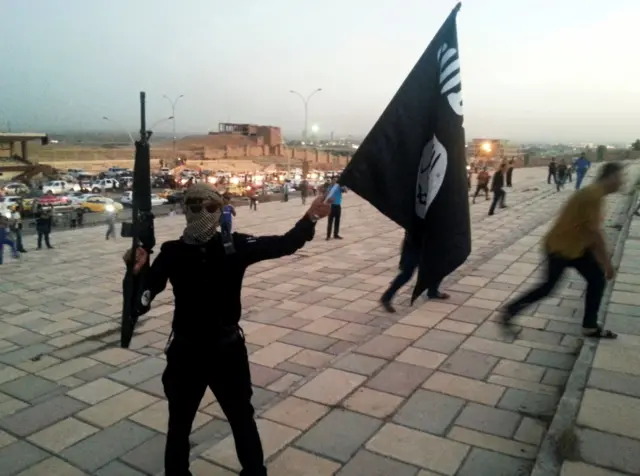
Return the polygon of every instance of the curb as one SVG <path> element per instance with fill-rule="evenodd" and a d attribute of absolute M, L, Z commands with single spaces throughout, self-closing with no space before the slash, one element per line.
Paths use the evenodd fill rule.
<path fill-rule="evenodd" d="M 552 421 L 540 447 L 539 452 L 530 476 L 559 476 L 563 464 L 566 458 L 561 455 L 561 449 L 564 440 L 572 429 L 576 421 L 599 341 L 589 339 L 584 341 L 568 380 Z M 614 216 L 614 225 L 622 226 L 616 241 L 612 260 L 615 268 L 619 266 L 632 219 L 633 206 L 636 202 L 638 197 L 638 190 L 634 188 L 629 195 L 629 201 L 621 207 L 620 213 Z M 600 323 L 605 321 L 606 311 L 613 289 L 615 279 L 608 283 L 603 296 L 603 300 L 599 313 Z M 621 217 L 625 222 L 620 223 Z"/>

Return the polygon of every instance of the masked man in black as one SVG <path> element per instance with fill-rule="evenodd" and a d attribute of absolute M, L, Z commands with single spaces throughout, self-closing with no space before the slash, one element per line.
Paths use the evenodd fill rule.
<path fill-rule="evenodd" d="M 290 231 L 281 236 L 255 237 L 239 233 L 223 235 L 218 231 L 224 199 L 208 185 L 202 183 L 192 185 L 185 194 L 184 203 L 187 225 L 180 240 L 165 242 L 151 267 L 140 312 L 148 310 L 149 302 L 171 282 L 175 299 L 172 333 L 167 348 L 167 365 L 162 380 L 169 407 L 169 419 L 165 455 L 165 476 L 189 476 L 189 438 L 194 418 L 207 387 L 211 389 L 227 418 L 232 429 L 242 476 L 266 476 L 262 445 L 254 418 L 254 409 L 251 403 L 252 389 L 247 349 L 239 322 L 241 315 L 241 290 L 244 273 L 251 264 L 292 254 L 313 239 L 316 221 L 328 215 L 331 207 L 320 196 Z M 134 272 L 138 272 L 149 258 L 146 251 L 137 248 Z"/>

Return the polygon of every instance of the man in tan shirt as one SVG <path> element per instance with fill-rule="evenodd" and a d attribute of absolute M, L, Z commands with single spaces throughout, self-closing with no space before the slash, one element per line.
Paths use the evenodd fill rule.
<path fill-rule="evenodd" d="M 597 322 L 599 310 L 606 282 L 614 277 L 614 271 L 602 229 L 604 198 L 609 194 L 617 192 L 623 184 L 623 165 L 611 161 L 601 167 L 597 180 L 592 184 L 574 193 L 565 205 L 552 228 L 544 239 L 544 250 L 547 256 L 547 273 L 546 280 L 528 293 L 507 305 L 503 315 L 503 324 L 508 327 L 512 318 L 551 293 L 561 278 L 566 268 L 573 267 L 586 279 L 587 285 L 583 323 L 583 334 L 588 337 L 603 338 L 613 338 L 618 337 L 612 332 L 601 328 Z"/>

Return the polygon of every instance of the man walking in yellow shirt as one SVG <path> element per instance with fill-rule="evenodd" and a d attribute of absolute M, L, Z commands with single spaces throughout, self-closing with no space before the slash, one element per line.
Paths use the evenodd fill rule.
<path fill-rule="evenodd" d="M 603 338 L 617 338 L 616 334 L 599 326 L 597 318 L 606 282 L 614 277 L 614 270 L 601 226 L 604 216 L 603 208 L 605 196 L 618 191 L 623 183 L 623 165 L 611 161 L 601 167 L 597 180 L 592 184 L 574 193 L 567 202 L 544 241 L 544 250 L 547 256 L 547 269 L 546 280 L 528 293 L 507 305 L 502 317 L 504 326 L 508 327 L 514 317 L 536 302 L 548 296 L 562 277 L 564 270 L 569 267 L 576 269 L 587 281 L 587 285 L 583 323 L 583 334 L 588 337 Z"/>

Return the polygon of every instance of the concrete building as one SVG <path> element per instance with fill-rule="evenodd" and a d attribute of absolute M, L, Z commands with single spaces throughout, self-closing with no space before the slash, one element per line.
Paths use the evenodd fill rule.
<path fill-rule="evenodd" d="M 467 155 L 470 160 L 488 160 L 511 159 L 511 158 L 518 159 L 522 158 L 523 153 L 518 144 L 502 139 L 476 138 L 471 141 L 467 148 Z"/>
<path fill-rule="evenodd" d="M 220 136 L 243 136 L 249 138 L 253 145 L 260 146 L 267 145 L 270 149 L 282 144 L 281 128 L 273 126 L 265 126 L 249 124 L 225 123 L 219 123 L 217 132 L 210 132 L 209 135 Z"/>

